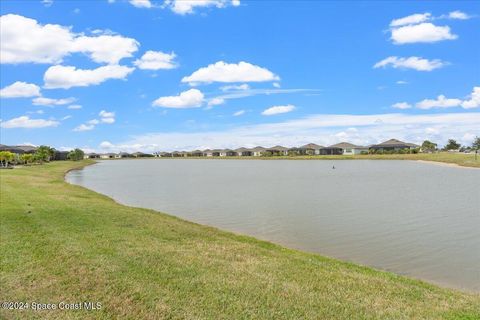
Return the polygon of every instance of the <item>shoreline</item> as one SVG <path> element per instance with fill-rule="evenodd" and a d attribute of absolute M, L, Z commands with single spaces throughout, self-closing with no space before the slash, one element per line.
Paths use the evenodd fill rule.
<path fill-rule="evenodd" d="M 176 318 L 187 315 L 193 318 L 213 318 L 249 315 L 253 318 L 324 318 L 335 319 L 358 318 L 421 318 L 450 319 L 467 315 L 473 319 L 479 316 L 480 294 L 460 289 L 454 289 L 387 271 L 314 253 L 293 249 L 264 240 L 192 222 L 154 210 L 128 206 L 98 192 L 64 181 L 67 173 L 96 163 L 96 161 L 84 161 L 77 163 L 52 163 L 41 166 L 2 171 L 2 194 L 2 244 L 4 261 L 9 263 L 9 269 L 1 269 L 3 292 L 9 292 L 9 299 L 30 297 L 34 301 L 84 301 L 86 294 L 84 288 L 88 286 L 88 296 L 105 306 L 103 318 L 129 317 L 162 318 Z M 84 313 L 59 311 L 53 317 L 66 319 L 77 318 Z M 0 314 L 8 318 L 16 315 L 8 310 L 0 310 Z M 22 317 L 35 317 L 34 311 L 24 311 Z M 132 300 L 132 293 L 138 298 Z"/>
<path fill-rule="evenodd" d="M 480 169 L 480 168 L 471 166 L 462 166 L 458 164 L 454 163 L 449 163 L 437 161 L 427 160 L 413 160 L 422 163 L 431 164 L 439 166 L 455 168 L 468 169 Z"/>

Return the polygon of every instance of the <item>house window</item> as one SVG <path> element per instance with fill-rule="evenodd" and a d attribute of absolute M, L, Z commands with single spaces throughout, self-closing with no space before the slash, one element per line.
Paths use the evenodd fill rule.
<path fill-rule="evenodd" d="M 352 149 L 345 149 L 345 153 L 351 153 L 352 151 Z"/>

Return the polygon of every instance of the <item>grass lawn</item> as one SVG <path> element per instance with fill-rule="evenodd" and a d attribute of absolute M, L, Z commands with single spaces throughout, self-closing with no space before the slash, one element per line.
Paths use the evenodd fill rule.
<path fill-rule="evenodd" d="M 442 288 L 420 281 L 316 255 L 289 249 L 263 241 L 184 221 L 177 218 L 150 210 L 119 205 L 109 198 L 83 188 L 64 183 L 63 175 L 68 170 L 91 162 L 59 162 L 10 170 L 0 170 L 1 191 L 0 240 L 0 300 L 49 303 L 90 301 L 101 302 L 102 308 L 96 311 L 38 311 L 26 310 L 22 311 L 0 310 L 0 318 L 6 319 L 304 319 L 480 319 L 480 295 Z"/>

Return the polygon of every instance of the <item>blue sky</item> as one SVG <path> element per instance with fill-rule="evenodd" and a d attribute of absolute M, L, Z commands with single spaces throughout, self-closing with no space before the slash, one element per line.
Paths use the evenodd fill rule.
<path fill-rule="evenodd" d="M 428 138 L 443 145 L 449 137 L 468 145 L 480 130 L 480 2 L 413 2 L 239 1 L 215 0 L 193 1 L 2 1 L 0 70 L 1 104 L 1 144 L 48 144 L 60 149 L 79 147 L 89 151 L 148 151 L 249 146 L 281 144 L 291 146 L 312 142 L 327 145 L 342 141 L 365 144 L 396 138 L 419 143 Z"/>

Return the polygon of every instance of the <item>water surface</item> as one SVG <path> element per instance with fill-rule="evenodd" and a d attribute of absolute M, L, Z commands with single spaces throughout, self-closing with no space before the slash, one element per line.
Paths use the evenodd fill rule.
<path fill-rule="evenodd" d="M 448 167 L 410 161 L 352 160 L 331 161 L 243 160 L 150 159 L 105 161 L 68 174 L 67 180 L 107 195 L 124 204 L 154 209 L 192 221 L 258 237 L 288 246 L 411 276 L 446 286 L 480 292 L 480 170 Z"/>

